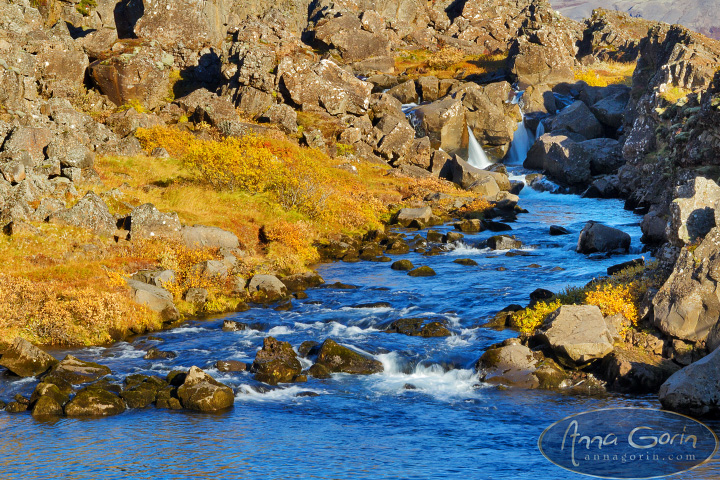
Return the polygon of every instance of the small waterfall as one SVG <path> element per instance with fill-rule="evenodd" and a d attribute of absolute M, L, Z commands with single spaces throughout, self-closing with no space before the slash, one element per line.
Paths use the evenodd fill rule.
<path fill-rule="evenodd" d="M 492 165 L 482 147 L 475 137 L 470 127 L 467 127 L 468 133 L 468 163 L 472 166 L 480 169 L 484 169 Z"/>
<path fill-rule="evenodd" d="M 532 133 L 524 124 L 524 113 L 522 119 L 519 123 L 517 128 L 514 134 L 510 149 L 507 156 L 506 165 L 522 165 L 525 160 L 534 140 Z"/>
<path fill-rule="evenodd" d="M 536 131 L 535 138 L 536 139 L 540 137 L 545 134 L 545 127 L 543 122 L 541 120 L 538 124 Z"/>

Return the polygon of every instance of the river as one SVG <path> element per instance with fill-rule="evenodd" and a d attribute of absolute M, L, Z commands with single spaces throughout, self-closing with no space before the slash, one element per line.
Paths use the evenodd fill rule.
<path fill-rule="evenodd" d="M 170 370 L 197 365 L 236 390 L 236 404 L 230 411 L 213 415 L 155 409 L 131 410 L 119 416 L 87 420 L 64 418 L 49 422 L 38 421 L 29 415 L 0 413 L 0 478 L 46 479 L 183 478 L 271 479 L 279 478 L 356 479 L 471 479 L 556 480 L 588 478 L 556 468 L 539 453 L 536 441 L 543 430 L 556 420 L 585 410 L 617 406 L 660 407 L 654 396 L 572 396 L 556 392 L 504 389 L 480 384 L 471 367 L 489 345 L 515 335 L 513 331 L 498 331 L 480 327 L 495 312 L 512 303 L 527 304 L 529 293 L 539 287 L 554 290 L 585 284 L 610 266 L 640 256 L 640 217 L 622 209 L 622 202 L 536 192 L 526 187 L 521 193 L 521 206 L 529 210 L 512 223 L 513 233 L 526 245 L 518 256 L 472 247 L 492 232 L 466 236 L 466 243 L 442 255 L 426 257 L 414 253 L 404 256 L 417 265 L 428 265 L 438 273 L 436 277 L 412 278 L 384 263 L 365 262 L 324 264 L 318 270 L 328 283 L 341 282 L 356 285 L 357 289 L 315 288 L 289 312 L 261 307 L 219 318 L 187 322 L 182 327 L 156 334 L 162 342 L 141 337 L 107 347 L 51 351 L 58 358 L 68 353 L 109 366 L 118 380 L 133 372 L 165 376 Z M 220 373 L 212 367 L 216 361 L 233 359 L 251 363 L 264 338 L 270 335 L 298 347 L 305 340 L 323 341 L 327 337 L 371 354 L 384 363 L 384 373 L 367 376 L 335 375 L 328 380 L 309 379 L 307 383 L 267 388 L 252 379 L 251 373 Z M 608 258 L 583 256 L 573 251 L 581 228 L 589 220 L 601 221 L 631 234 L 632 254 Z M 378 329 L 390 320 L 412 316 L 429 316 L 446 319 L 454 332 L 452 337 L 430 339 L 383 333 Z M 0 378 L 0 398 L 8 399 L 16 393 L 31 394 L 35 381 Z M 224 332 L 221 328 L 224 318 L 265 325 L 263 331 Z M 720 477 L 720 469 L 712 464 L 682 475 L 683 479 L 712 479 Z M 156 361 L 142 359 L 149 345 L 178 353 L 176 359 Z M 572 232 L 569 236 L 550 237 L 549 225 L 562 225 Z M 457 258 L 473 258 L 479 265 L 470 267 L 452 263 Z M 374 308 L 353 308 L 373 301 L 391 305 Z M 508 167 L 515 177 L 524 173 L 519 166 Z"/>

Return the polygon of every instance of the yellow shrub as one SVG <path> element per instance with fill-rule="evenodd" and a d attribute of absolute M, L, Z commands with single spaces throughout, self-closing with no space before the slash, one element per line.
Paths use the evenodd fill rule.
<path fill-rule="evenodd" d="M 539 302 L 531 308 L 527 308 L 512 315 L 510 319 L 510 324 L 522 332 L 528 334 L 532 333 L 541 326 L 547 317 L 553 312 L 559 308 L 562 304 L 559 300 L 555 300 L 549 303 L 543 302 Z"/>
<path fill-rule="evenodd" d="M 0 275 L 0 331 L 4 340 L 11 341 L 14 336 L 21 336 L 33 342 L 51 345 L 87 345 L 107 343 L 123 336 L 132 331 L 137 333 L 160 328 L 162 323 L 158 316 L 143 306 L 136 305 L 129 301 L 127 291 L 123 289 L 111 289 L 105 290 L 99 286 L 82 288 L 71 287 L 60 281 L 35 282 L 18 276 Z"/>
<path fill-rule="evenodd" d="M 166 149 L 171 156 L 176 157 L 180 157 L 185 154 L 187 147 L 195 142 L 195 137 L 190 131 L 169 127 L 154 127 L 152 128 L 138 128 L 135 133 L 143 149 L 149 154 L 156 148 L 161 147 Z"/>
<path fill-rule="evenodd" d="M 598 285 L 587 293 L 584 301 L 588 304 L 598 306 L 604 316 L 609 316 L 617 314 L 621 314 L 635 326 L 638 321 L 638 312 L 636 303 L 639 299 L 637 295 L 635 284 L 618 285 L 610 283 Z"/>

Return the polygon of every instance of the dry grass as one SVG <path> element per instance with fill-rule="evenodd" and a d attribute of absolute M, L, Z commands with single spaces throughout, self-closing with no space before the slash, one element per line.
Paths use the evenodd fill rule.
<path fill-rule="evenodd" d="M 604 87 L 615 84 L 622 84 L 628 86 L 632 86 L 632 77 L 637 63 L 601 62 L 594 65 L 593 68 L 584 68 L 575 71 L 575 80 L 584 82 L 591 86 Z"/>
<path fill-rule="evenodd" d="M 441 79 L 454 78 L 462 79 L 472 75 L 479 75 L 500 70 L 505 67 L 507 60 L 507 55 L 466 55 L 461 51 L 452 47 L 446 47 L 435 53 L 428 50 L 421 50 L 401 51 L 395 60 L 395 68 L 398 75 L 405 73 L 411 78 L 416 78 L 420 76 L 433 75 Z"/>
<path fill-rule="evenodd" d="M 103 197 L 113 214 L 126 215 L 136 206 L 152 202 L 159 210 L 176 212 L 182 223 L 216 226 L 237 234 L 244 252 L 232 274 L 248 277 L 257 273 L 292 273 L 303 271 L 319 259 L 314 243 L 340 234 L 357 234 L 383 226 L 395 209 L 416 202 L 435 190 L 459 196 L 463 193 L 447 183 L 430 179 L 417 180 L 389 174 L 387 167 L 356 160 L 357 174 L 339 167 L 347 160 L 332 158 L 319 151 L 302 147 L 283 137 L 247 137 L 243 139 L 211 140 L 211 132 L 203 132 L 199 140 L 197 126 L 172 128 L 162 127 L 139 131 L 138 136 L 147 152 L 162 146 L 173 156 L 165 159 L 145 156 L 97 158 L 96 167 L 104 185 L 79 187 L 80 195 L 91 189 Z M 83 229 L 42 223 L 32 224 L 38 230 L 0 238 L 0 253 L 5 261 L 0 296 L 0 338 L 10 341 L 18 334 L 37 344 L 86 345 L 105 343 L 130 334 L 161 328 L 159 316 L 130 302 L 124 279 L 137 271 L 147 269 L 174 269 L 175 281 L 165 287 L 174 295 L 177 306 L 183 316 L 234 310 L 243 299 L 231 296 L 232 278 L 207 277 L 193 266 L 202 261 L 221 258 L 217 250 L 191 250 L 173 242 L 154 240 L 115 243 L 112 239 L 99 237 Z M 207 288 L 210 301 L 200 308 L 182 301 L 183 294 L 191 287 Z M 228 173 L 234 176 L 231 182 L 223 180 Z M 262 159 L 249 165 L 247 158 Z"/>

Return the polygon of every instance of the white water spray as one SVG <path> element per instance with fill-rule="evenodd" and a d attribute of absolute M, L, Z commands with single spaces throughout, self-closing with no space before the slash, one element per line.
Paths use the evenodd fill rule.
<path fill-rule="evenodd" d="M 524 123 L 524 113 L 521 119 L 514 134 L 510 149 L 505 163 L 508 165 L 522 165 L 525 160 L 534 140 L 532 133 L 526 127 Z"/>
<path fill-rule="evenodd" d="M 470 127 L 467 127 L 468 133 L 468 163 L 472 166 L 480 169 L 484 169 L 492 165 L 480 144 L 475 137 Z"/>

